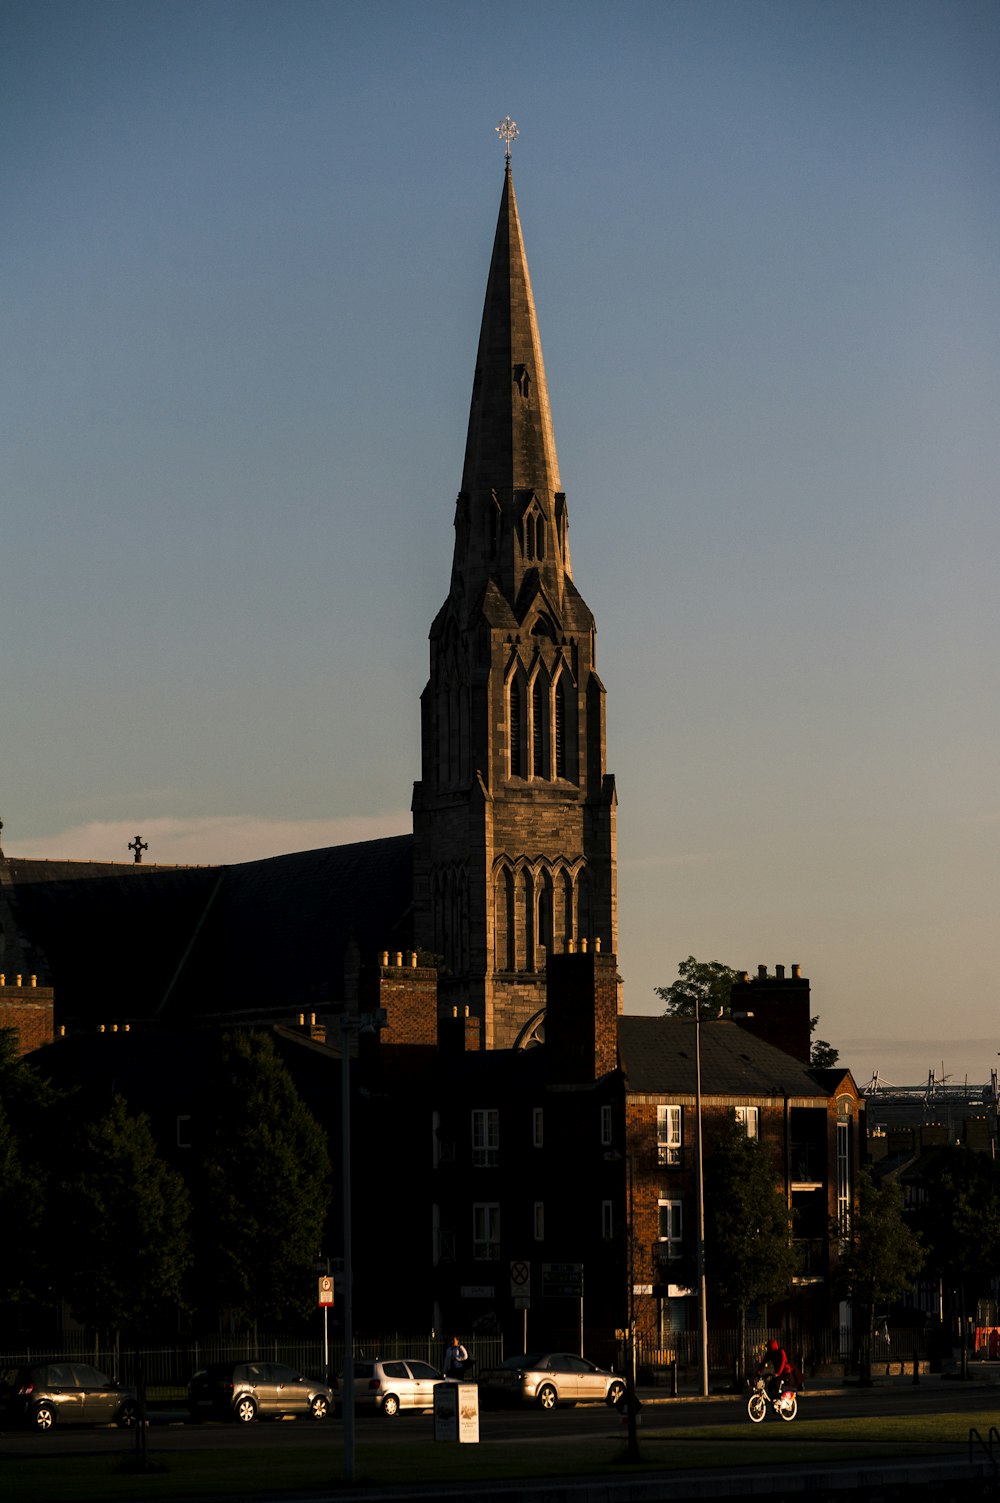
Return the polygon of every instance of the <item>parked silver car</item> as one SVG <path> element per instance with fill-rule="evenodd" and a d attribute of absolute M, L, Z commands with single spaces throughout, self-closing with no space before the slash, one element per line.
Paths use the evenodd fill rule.
<path fill-rule="evenodd" d="M 512 1355 L 495 1368 L 484 1371 L 478 1381 L 483 1401 L 532 1403 L 545 1410 L 583 1402 L 604 1402 L 613 1407 L 627 1390 L 623 1379 L 612 1372 L 598 1367 L 587 1359 L 571 1353 L 535 1353 Z"/>
<path fill-rule="evenodd" d="M 246 1424 L 254 1422 L 258 1417 L 277 1417 L 289 1415 L 306 1415 L 319 1422 L 329 1416 L 333 1400 L 331 1388 L 320 1381 L 304 1377 L 291 1367 L 271 1362 L 228 1362 L 211 1365 L 193 1374 L 188 1387 L 187 1403 L 191 1421 L 212 1417 L 233 1420 Z"/>
<path fill-rule="evenodd" d="M 378 1413 L 387 1418 L 395 1417 L 403 1410 L 431 1410 L 434 1405 L 434 1387 L 447 1380 L 442 1372 L 420 1358 L 356 1360 L 354 1364 L 354 1383 L 355 1409 L 357 1413 Z M 333 1381 L 335 1412 L 342 1413 L 344 1391 L 343 1375 Z"/>
<path fill-rule="evenodd" d="M 116 1424 L 120 1427 L 135 1426 L 138 1416 L 136 1390 L 132 1387 L 119 1384 L 91 1365 L 73 1360 L 12 1367 L 0 1373 L 0 1422 L 27 1425 L 40 1432 L 47 1432 L 57 1424 Z"/>

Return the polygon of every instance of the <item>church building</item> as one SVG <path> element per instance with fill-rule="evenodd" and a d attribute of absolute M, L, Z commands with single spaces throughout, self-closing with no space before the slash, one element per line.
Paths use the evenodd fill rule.
<path fill-rule="evenodd" d="M 185 868 L 144 864 L 139 836 L 133 863 L 44 861 L 0 856 L 0 973 L 54 988 L 54 1022 L 66 1029 L 146 1020 L 269 1023 L 356 1002 L 359 973 L 380 955 L 415 951 L 439 972 L 439 1004 L 444 1017 L 459 1009 L 476 1048 L 510 1048 L 542 1038 L 547 955 L 595 948 L 617 953 L 615 783 L 605 770 L 605 691 L 596 671 L 596 625 L 571 576 L 567 498 L 560 479 L 539 330 L 508 156 L 479 339 L 448 597 L 430 628 L 430 677 L 421 699 L 421 769 L 413 790 L 413 834 L 228 866 Z"/>

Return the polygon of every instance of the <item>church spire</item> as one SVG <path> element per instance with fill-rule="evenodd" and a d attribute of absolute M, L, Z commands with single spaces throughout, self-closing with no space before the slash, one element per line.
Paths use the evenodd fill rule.
<path fill-rule="evenodd" d="M 462 489 L 458 498 L 451 596 L 460 617 L 488 590 L 498 591 L 518 620 L 523 618 L 527 597 L 541 590 L 558 618 L 571 574 L 566 499 L 562 491 L 537 317 L 508 155 L 481 326 L 465 454 Z"/>
<path fill-rule="evenodd" d="M 539 329 L 508 156 L 481 328 L 463 473 L 463 491 L 471 495 L 487 490 L 533 490 L 557 494 L 561 487 Z"/>

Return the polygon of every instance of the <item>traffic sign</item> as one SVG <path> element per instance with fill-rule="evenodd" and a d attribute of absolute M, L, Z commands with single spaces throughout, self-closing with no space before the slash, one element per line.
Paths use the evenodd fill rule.
<path fill-rule="evenodd" d="M 583 1298 L 583 1263 L 542 1263 L 542 1291 L 544 1296 L 555 1297 L 572 1297 Z"/>
<path fill-rule="evenodd" d="M 318 1307 L 327 1308 L 334 1305 L 334 1282 L 332 1276 L 324 1275 L 318 1279 Z"/>
<path fill-rule="evenodd" d="M 530 1263 L 525 1260 L 513 1260 L 510 1266 L 510 1272 L 511 1292 L 512 1296 L 526 1296 L 530 1294 Z"/>

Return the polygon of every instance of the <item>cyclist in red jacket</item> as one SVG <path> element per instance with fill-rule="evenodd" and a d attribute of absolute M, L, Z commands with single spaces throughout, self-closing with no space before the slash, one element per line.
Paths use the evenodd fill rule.
<path fill-rule="evenodd" d="M 772 1339 L 769 1343 L 762 1359 L 757 1368 L 758 1376 L 766 1375 L 767 1391 L 772 1400 L 776 1400 L 785 1387 L 794 1386 L 794 1369 L 785 1351 L 777 1340 Z"/>

